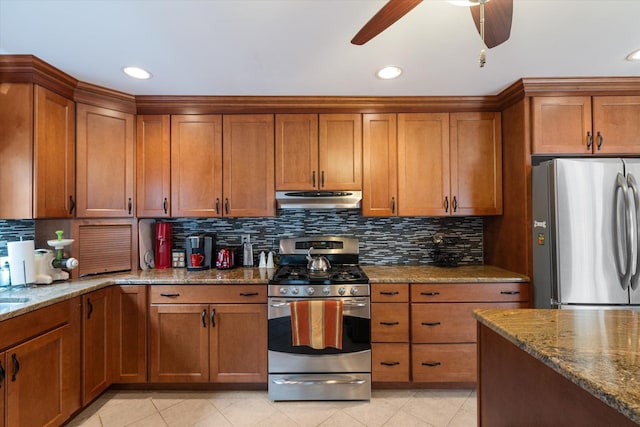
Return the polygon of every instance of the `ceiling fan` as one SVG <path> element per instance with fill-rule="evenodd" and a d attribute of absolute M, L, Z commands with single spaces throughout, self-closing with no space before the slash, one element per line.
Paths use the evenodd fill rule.
<path fill-rule="evenodd" d="M 473 19 L 483 41 L 487 48 L 492 48 L 508 40 L 511 29 L 513 6 L 513 0 L 470 0 L 469 3 L 477 3 L 480 7 L 470 7 Z M 405 15 L 423 1 L 421 0 L 389 0 L 362 28 L 350 42 L 356 45 L 363 45 L 386 29 Z"/>

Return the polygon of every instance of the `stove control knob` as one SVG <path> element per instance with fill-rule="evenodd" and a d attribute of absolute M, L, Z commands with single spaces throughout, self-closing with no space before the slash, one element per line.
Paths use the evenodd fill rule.
<path fill-rule="evenodd" d="M 306 290 L 308 295 L 313 295 L 315 293 L 315 289 L 314 288 L 310 286 L 310 287 L 306 288 L 308 289 Z"/>
<path fill-rule="evenodd" d="M 350 294 L 353 296 L 357 295 L 358 291 L 358 289 L 354 287 L 353 286 L 350 290 Z"/>
<path fill-rule="evenodd" d="M 283 295 L 286 295 L 287 292 L 287 288 L 283 287 L 282 287 L 279 289 L 279 293 Z"/>
<path fill-rule="evenodd" d="M 345 293 L 345 288 L 341 287 L 338 290 L 339 295 L 344 295 Z"/>
<path fill-rule="evenodd" d="M 295 295 L 297 295 L 299 293 L 299 289 L 297 287 L 293 287 L 291 290 L 291 293 Z"/>
<path fill-rule="evenodd" d="M 325 295 L 330 295 L 331 291 L 332 290 L 328 287 L 324 287 L 322 290 L 322 293 Z"/>

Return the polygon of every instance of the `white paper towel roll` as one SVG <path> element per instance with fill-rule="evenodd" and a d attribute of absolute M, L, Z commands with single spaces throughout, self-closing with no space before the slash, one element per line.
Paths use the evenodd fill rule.
<path fill-rule="evenodd" d="M 13 286 L 29 284 L 35 283 L 36 278 L 35 259 L 35 251 L 34 240 L 29 241 L 9 242 L 7 244 L 10 271 L 11 275 L 11 285 Z"/>

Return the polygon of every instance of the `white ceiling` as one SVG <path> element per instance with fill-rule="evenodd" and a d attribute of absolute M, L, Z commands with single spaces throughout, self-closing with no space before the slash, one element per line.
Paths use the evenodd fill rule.
<path fill-rule="evenodd" d="M 486 67 L 480 69 L 478 61 L 481 42 L 468 8 L 454 6 L 443 0 L 426 0 L 381 34 L 363 46 L 350 45 L 351 37 L 385 4 L 384 0 L 0 0 L 0 54 L 32 54 L 82 81 L 137 95 L 316 95 L 353 96 L 420 96 L 495 95 L 521 77 L 640 76 L 640 62 L 625 62 L 626 55 L 640 47 L 640 0 L 515 0 L 511 37 L 507 42 L 488 51 Z M 401 66 L 405 72 L 399 79 L 385 82 L 374 77 L 375 69 L 390 64 Z M 121 68 L 127 65 L 143 66 L 154 74 L 148 81 L 133 80 L 122 73 Z"/>

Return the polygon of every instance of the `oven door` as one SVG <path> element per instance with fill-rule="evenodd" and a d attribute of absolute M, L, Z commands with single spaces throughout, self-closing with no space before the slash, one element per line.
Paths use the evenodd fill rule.
<path fill-rule="evenodd" d="M 343 300 L 342 349 L 328 347 L 324 349 L 316 349 L 306 346 L 293 346 L 290 303 L 294 301 L 301 301 L 306 299 L 275 298 L 271 297 L 269 301 L 268 314 L 268 329 L 269 373 L 284 372 L 370 372 L 371 360 L 371 346 L 370 301 L 369 297 L 340 298 L 324 298 L 323 300 L 339 299 Z"/>

